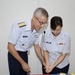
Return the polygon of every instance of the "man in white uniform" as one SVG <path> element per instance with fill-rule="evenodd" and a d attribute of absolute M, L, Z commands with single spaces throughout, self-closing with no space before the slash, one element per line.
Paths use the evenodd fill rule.
<path fill-rule="evenodd" d="M 62 29 L 63 25 L 62 22 L 62 18 L 58 16 L 53 16 L 55 17 L 52 17 L 50 25 L 51 29 L 49 30 L 44 31 L 43 35 L 42 36 L 41 48 L 42 48 L 44 55 L 43 53 L 46 63 L 44 67 L 43 65 L 42 71 L 43 69 L 43 74 L 51 74 L 64 73 L 68 73 L 69 67 L 69 57 L 70 47 L 71 43 L 70 36 L 68 33 L 63 31 Z"/>
<path fill-rule="evenodd" d="M 30 20 L 21 21 L 14 24 L 8 40 L 8 62 L 10 75 L 27 75 L 27 72 L 30 72 L 30 68 L 28 64 L 28 57 L 27 53 L 30 49 L 33 44 L 34 46 L 34 47 L 36 51 L 36 52 L 40 58 L 43 64 L 43 60 L 44 61 L 41 55 L 41 53 L 39 45 L 39 30 L 47 23 L 48 19 L 48 13 L 44 8 L 38 7 L 40 8 L 37 8 L 34 12 L 32 19 Z"/>

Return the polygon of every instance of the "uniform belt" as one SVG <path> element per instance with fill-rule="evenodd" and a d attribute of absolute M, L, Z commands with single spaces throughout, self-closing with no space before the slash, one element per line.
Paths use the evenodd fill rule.
<path fill-rule="evenodd" d="M 27 53 L 29 51 L 22 52 L 24 51 L 16 51 L 19 53 Z"/>

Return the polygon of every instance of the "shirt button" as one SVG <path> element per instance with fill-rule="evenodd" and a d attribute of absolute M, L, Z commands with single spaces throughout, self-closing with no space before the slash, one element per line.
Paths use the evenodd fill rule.
<path fill-rule="evenodd" d="M 24 44 L 21 45 L 24 46 Z"/>

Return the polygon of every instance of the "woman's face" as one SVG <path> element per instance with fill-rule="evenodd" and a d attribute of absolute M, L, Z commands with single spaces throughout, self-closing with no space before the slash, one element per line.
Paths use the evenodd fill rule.
<path fill-rule="evenodd" d="M 54 36 L 58 36 L 60 34 L 62 27 L 59 25 L 58 25 L 55 30 L 52 30 L 51 28 L 52 33 Z"/>

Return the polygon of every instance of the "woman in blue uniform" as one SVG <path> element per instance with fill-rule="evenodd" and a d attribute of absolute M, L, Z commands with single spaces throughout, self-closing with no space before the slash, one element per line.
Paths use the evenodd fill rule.
<path fill-rule="evenodd" d="M 70 63 L 69 62 L 69 57 L 71 42 L 70 36 L 66 31 L 65 33 L 62 29 L 63 25 L 62 18 L 58 16 L 54 16 L 53 18 L 52 16 L 50 23 L 50 28 L 52 29 L 44 31 L 43 36 L 42 34 L 42 38 L 41 47 L 43 51 L 43 55 L 45 59 L 46 63 L 42 68 L 43 72 L 43 74 L 51 74 L 64 73 L 68 73 Z"/>
<path fill-rule="evenodd" d="M 30 49 L 33 44 L 34 46 L 34 47 L 36 51 L 36 52 L 42 61 L 43 63 L 43 59 L 41 55 L 39 44 L 39 30 L 46 24 L 48 19 L 48 15 L 47 11 L 43 8 L 37 8 L 34 12 L 32 19 L 18 22 L 14 24 L 8 40 L 8 59 L 9 71 L 10 75 L 27 75 L 27 72 L 30 72 L 30 68 L 28 64 L 28 57 L 27 53 Z"/>

